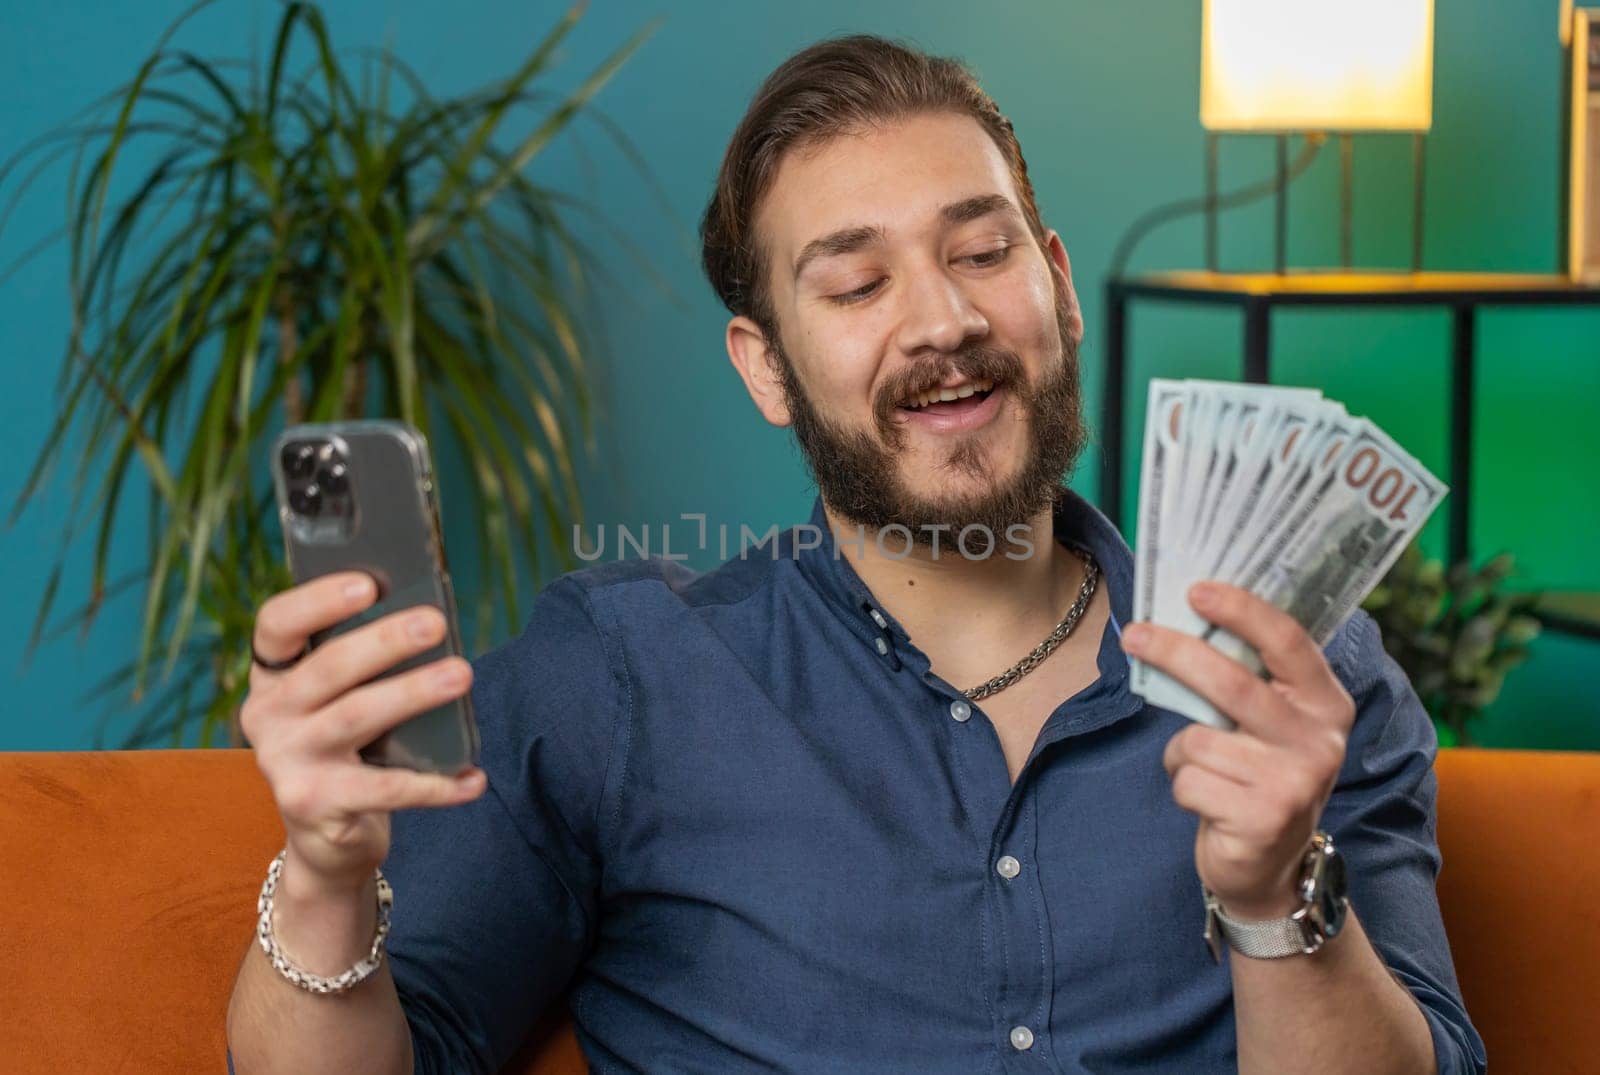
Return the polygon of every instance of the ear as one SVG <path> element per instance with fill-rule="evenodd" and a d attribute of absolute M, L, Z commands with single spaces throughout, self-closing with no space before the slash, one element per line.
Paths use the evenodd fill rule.
<path fill-rule="evenodd" d="M 1055 229 L 1047 229 L 1045 234 L 1046 246 L 1045 252 L 1048 260 L 1062 275 L 1069 288 L 1071 287 L 1071 269 L 1070 260 L 1058 233 Z"/>
<path fill-rule="evenodd" d="M 1081 307 L 1072 284 L 1070 260 L 1058 233 L 1055 229 L 1046 229 L 1046 256 L 1053 269 L 1060 277 L 1056 282 L 1056 287 L 1068 297 L 1071 312 L 1069 318 L 1071 330 L 1081 342 L 1084 330 Z"/>
<path fill-rule="evenodd" d="M 785 427 L 791 424 L 791 417 L 786 402 L 776 358 L 759 326 L 750 318 L 740 315 L 732 318 L 726 327 L 725 340 L 730 360 L 742 379 L 753 401 L 765 420 L 774 426 Z"/>

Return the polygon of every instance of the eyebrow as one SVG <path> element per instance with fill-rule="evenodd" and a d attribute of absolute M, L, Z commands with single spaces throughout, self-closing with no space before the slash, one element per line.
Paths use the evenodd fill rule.
<path fill-rule="evenodd" d="M 886 232 L 879 225 L 858 225 L 837 230 L 807 243 L 794 263 L 793 276 L 797 281 L 809 263 L 817 259 L 851 253 L 864 248 L 886 242 Z M 997 192 L 970 197 L 948 204 L 941 209 L 940 215 L 947 224 L 963 224 L 994 213 L 1005 213 L 1021 220 L 1021 214 L 1009 199 Z"/>

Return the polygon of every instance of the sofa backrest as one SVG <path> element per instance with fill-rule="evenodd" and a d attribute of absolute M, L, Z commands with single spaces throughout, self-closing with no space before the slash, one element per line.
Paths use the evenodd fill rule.
<path fill-rule="evenodd" d="M 1600 901 L 1600 754 L 1468 749 L 1441 750 L 1435 768 L 1439 779 L 1438 838 L 1443 859 L 1438 892 L 1466 1007 L 1485 1042 L 1491 1072 L 1586 1075 L 1600 1070 Z"/>
<path fill-rule="evenodd" d="M 284 836 L 268 790 L 248 749 L 0 754 L 0 980 L 7 992 L 0 1042 L 7 1072 L 151 1070 L 224 1073 L 226 1009 L 239 962 L 253 933 L 256 895 Z M 1600 755 L 1447 749 L 1439 754 L 1439 838 L 1445 861 L 1438 890 L 1468 1010 L 1485 1039 L 1494 1071 L 1588 1073 L 1600 1051 L 1600 1023 L 1592 1009 L 1600 990 L 1600 864 Z M 559 1006 L 538 1025 L 504 1075 L 580 1075 L 586 1070 L 569 1022 Z"/>
<path fill-rule="evenodd" d="M 238 967 L 254 932 L 257 898 L 269 864 L 285 839 L 268 787 L 248 749 L 0 753 L 0 981 L 6 998 L 0 1025 L 0 1070 L 19 1073 L 84 1071 L 226 1072 L 226 1012 Z M 587 1069 L 564 1013 L 555 1011 L 531 1036 L 522 1053 L 505 1068 L 506 1075 L 582 1075 Z"/>

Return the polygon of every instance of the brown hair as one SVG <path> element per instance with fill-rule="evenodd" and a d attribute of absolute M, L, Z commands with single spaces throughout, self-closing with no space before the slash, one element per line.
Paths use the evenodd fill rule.
<path fill-rule="evenodd" d="M 934 57 L 903 44 L 873 35 L 857 34 L 822 40 L 793 55 L 775 70 L 760 87 L 730 141 L 700 227 L 703 267 L 714 290 L 731 313 L 751 317 L 771 339 L 777 327 L 766 278 L 767 257 L 753 228 L 757 207 L 773 182 L 784 154 L 866 126 L 928 111 L 950 111 L 971 116 L 983 126 L 1007 162 L 1028 225 L 1042 251 L 1046 242 L 1027 168 L 1012 125 L 962 62 L 952 58 Z"/>

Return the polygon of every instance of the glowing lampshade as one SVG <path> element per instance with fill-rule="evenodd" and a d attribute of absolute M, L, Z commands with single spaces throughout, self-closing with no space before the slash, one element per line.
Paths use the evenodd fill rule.
<path fill-rule="evenodd" d="M 1433 28 L 1433 0 L 1205 0 L 1203 15 L 1201 122 L 1207 129 L 1230 131 L 1423 131 L 1431 127 Z"/>

